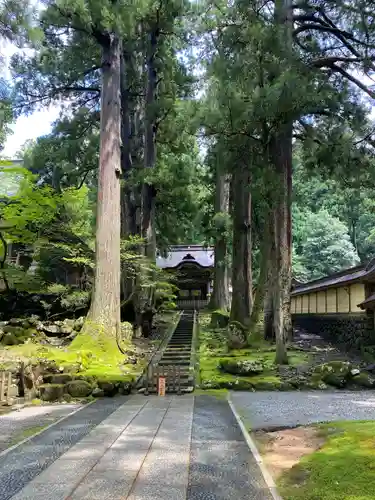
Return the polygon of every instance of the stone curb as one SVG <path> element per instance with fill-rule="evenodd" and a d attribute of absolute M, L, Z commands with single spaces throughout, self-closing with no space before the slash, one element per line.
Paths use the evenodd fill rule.
<path fill-rule="evenodd" d="M 232 401 L 231 400 L 229 395 L 227 400 L 233 414 L 240 428 L 246 442 L 254 458 L 260 469 L 266 484 L 274 500 L 283 500 L 279 494 L 277 490 L 276 485 L 272 477 L 266 467 L 260 454 L 254 441 L 251 437 L 246 428 Z"/>
<path fill-rule="evenodd" d="M 71 416 L 94 403 L 97 400 L 95 400 L 81 406 L 81 407 L 74 410 L 68 414 L 64 416 L 40 430 L 34 434 L 30 436 L 29 436 L 21 441 L 1 452 L 0 453 L 0 458 L 22 445 L 26 443 L 35 437 L 41 434 L 52 427 L 60 423 L 66 419 Z"/>

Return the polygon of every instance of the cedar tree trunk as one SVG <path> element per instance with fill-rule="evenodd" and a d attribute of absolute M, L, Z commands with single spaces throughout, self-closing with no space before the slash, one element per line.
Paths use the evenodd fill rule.
<path fill-rule="evenodd" d="M 106 336 L 115 338 L 120 328 L 120 183 L 121 164 L 120 137 L 120 42 L 117 35 L 111 34 L 108 38 L 108 43 L 102 47 L 102 79 L 101 102 L 100 131 L 100 151 L 98 185 L 97 214 L 95 270 L 95 277 L 93 294 L 88 319 L 98 331 L 103 329 Z"/>
<path fill-rule="evenodd" d="M 216 309 L 229 310 L 229 292 L 228 265 L 227 261 L 228 257 L 227 234 L 228 227 L 224 227 L 216 228 L 215 242 L 214 247 L 214 271 L 213 290 L 210 305 L 211 309 Z M 217 168 L 216 178 L 215 209 L 215 213 L 220 214 L 224 217 L 229 214 L 229 201 L 230 183 L 227 175 L 220 172 L 220 168 Z"/>
<path fill-rule="evenodd" d="M 249 326 L 252 307 L 252 284 L 251 253 L 252 249 L 251 238 L 251 204 L 250 181 L 250 174 L 247 167 L 238 165 L 235 170 L 233 176 L 233 233 L 232 276 L 232 295 L 230 321 L 238 322 L 245 327 Z"/>

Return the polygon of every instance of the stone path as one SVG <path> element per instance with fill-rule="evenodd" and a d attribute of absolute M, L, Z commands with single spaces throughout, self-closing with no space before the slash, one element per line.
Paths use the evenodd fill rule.
<path fill-rule="evenodd" d="M 359 391 L 353 392 L 340 390 L 335 392 L 331 391 L 323 392 L 314 391 L 298 392 L 235 392 L 231 393 L 231 398 L 241 416 L 245 418 L 246 425 L 254 430 L 276 427 L 291 427 L 313 423 L 340 420 L 375 420 L 375 391 Z"/>
<path fill-rule="evenodd" d="M 44 498 L 55 500 L 225 500 L 229 498 L 263 500 L 272 500 L 259 468 L 248 448 L 227 402 L 206 396 L 167 396 L 163 398 L 138 396 L 100 400 L 78 412 L 0 458 L 0 500 L 33 500 Z"/>

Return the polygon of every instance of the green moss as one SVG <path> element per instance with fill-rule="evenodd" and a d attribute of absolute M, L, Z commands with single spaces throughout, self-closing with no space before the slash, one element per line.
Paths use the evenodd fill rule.
<path fill-rule="evenodd" d="M 26 439 L 31 437 L 40 432 L 47 427 L 48 424 L 44 425 L 38 425 L 32 426 L 18 433 L 14 436 L 13 437 L 11 442 L 9 446 L 13 446 L 18 443 Z"/>
<path fill-rule="evenodd" d="M 286 390 L 294 387 L 287 382 L 282 381 L 278 374 L 277 368 L 274 363 L 275 355 L 275 346 L 260 339 L 256 341 L 249 347 L 241 349 L 233 349 L 229 351 L 226 342 L 226 329 L 212 329 L 209 325 L 209 315 L 200 315 L 199 342 L 199 353 L 198 357 L 200 368 L 200 387 L 210 389 L 218 389 L 222 388 L 248 390 Z M 219 367 L 220 362 L 235 363 L 237 362 L 252 361 L 257 362 L 264 367 L 264 371 L 259 375 L 245 376 L 240 376 L 223 372 Z M 289 364 L 293 366 L 300 366 L 309 362 L 310 358 L 309 354 L 296 350 L 288 350 Z"/>
<path fill-rule="evenodd" d="M 317 451 L 310 455 L 303 457 L 299 464 L 293 467 L 278 480 L 279 491 L 282 497 L 287 500 L 315 500 L 319 499 L 330 500 L 365 500 L 374 498 L 375 480 L 374 470 L 375 454 L 374 440 L 375 430 L 375 421 L 356 421 L 354 422 L 339 422 L 324 424 L 318 427 L 322 434 L 327 437 L 326 443 Z"/>

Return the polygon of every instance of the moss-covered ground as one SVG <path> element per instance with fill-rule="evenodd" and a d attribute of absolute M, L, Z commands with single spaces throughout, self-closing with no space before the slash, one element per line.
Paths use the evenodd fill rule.
<path fill-rule="evenodd" d="M 337 422 L 320 425 L 318 430 L 326 436 L 326 442 L 319 450 L 302 458 L 300 462 L 282 475 L 278 482 L 279 492 L 284 500 L 371 500 L 375 498 L 375 421 L 354 421 L 350 422 Z"/>
<path fill-rule="evenodd" d="M 121 347 L 125 354 L 120 352 L 115 339 L 108 338 L 104 333 L 95 330 L 93 325 L 93 334 L 88 330 L 77 335 L 70 345 L 59 347 L 41 344 L 36 341 L 22 344 L 3 347 L 5 362 L 0 362 L 4 370 L 16 360 L 26 360 L 34 364 L 41 363 L 45 365 L 52 364 L 62 371 L 71 373 L 78 378 L 90 380 L 98 380 L 112 382 L 132 382 L 142 373 L 147 363 L 147 357 L 142 352 L 142 346 L 136 346 L 131 340 L 121 340 Z M 177 318 L 175 313 L 163 315 L 158 315 L 156 319 L 157 325 L 164 331 L 172 326 Z M 146 343 L 144 347 L 149 351 L 156 347 L 161 340 Z"/>
<path fill-rule="evenodd" d="M 275 355 L 275 347 L 255 335 L 250 346 L 243 349 L 229 350 L 227 346 L 225 329 L 215 328 L 210 328 L 210 313 L 201 313 L 199 319 L 199 362 L 200 370 L 198 379 L 200 388 L 210 390 L 218 389 L 259 390 L 279 390 L 294 389 L 289 384 L 282 380 L 278 370 L 274 363 Z M 250 376 L 238 376 L 225 373 L 218 367 L 221 360 L 252 361 L 261 361 L 265 368 L 262 373 Z M 296 367 L 308 363 L 310 359 L 308 354 L 295 350 L 289 350 L 289 367 Z"/>

